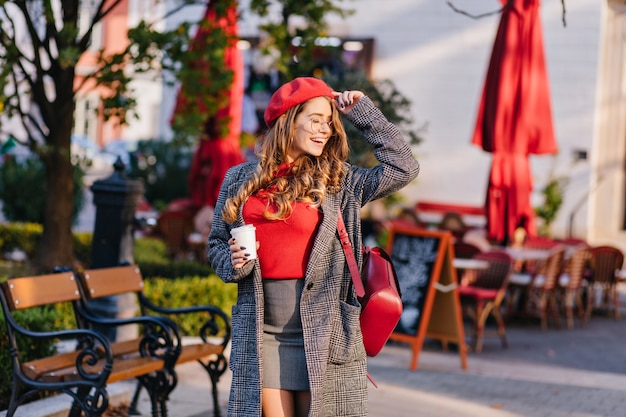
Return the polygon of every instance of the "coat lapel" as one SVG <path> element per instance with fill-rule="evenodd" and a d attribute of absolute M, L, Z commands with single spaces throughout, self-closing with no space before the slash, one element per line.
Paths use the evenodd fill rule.
<path fill-rule="evenodd" d="M 338 238 L 337 229 L 338 211 L 340 207 L 338 195 L 332 195 L 325 198 L 321 206 L 323 218 L 317 233 L 306 272 L 307 278 L 313 274 L 316 268 L 327 266 L 327 260 L 322 258 L 327 256 L 328 248 L 332 246 L 334 241 Z"/>

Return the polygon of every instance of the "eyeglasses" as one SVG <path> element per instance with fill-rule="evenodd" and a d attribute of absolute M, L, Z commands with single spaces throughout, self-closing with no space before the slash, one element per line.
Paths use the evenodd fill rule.
<path fill-rule="evenodd" d="M 322 127 L 325 126 L 329 128 L 332 132 L 332 121 L 330 121 L 326 122 L 320 119 L 316 118 L 312 118 L 311 120 L 310 118 L 310 128 L 313 133 L 318 133 L 322 131 Z"/>

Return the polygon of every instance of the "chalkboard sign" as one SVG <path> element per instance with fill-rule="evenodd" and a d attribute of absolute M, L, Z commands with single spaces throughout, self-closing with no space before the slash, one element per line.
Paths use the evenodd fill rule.
<path fill-rule="evenodd" d="M 418 331 L 428 293 L 431 286 L 431 280 L 433 276 L 433 269 L 439 254 L 442 237 L 438 235 L 425 234 L 420 230 L 417 236 L 412 229 L 405 230 L 395 230 L 390 239 L 392 243 L 389 251 L 397 274 L 402 296 L 403 312 L 395 332 L 416 335 Z"/>
<path fill-rule="evenodd" d="M 452 265 L 453 261 L 452 234 L 447 231 L 432 231 L 415 228 L 393 227 L 390 232 L 387 248 L 395 268 L 402 296 L 403 310 L 400 320 L 390 339 L 411 344 L 412 353 L 411 370 L 416 370 L 418 357 L 425 337 L 439 339 L 444 347 L 450 342 L 458 343 L 462 369 L 466 368 L 466 350 L 464 338 L 462 316 L 457 286 L 456 272 Z"/>

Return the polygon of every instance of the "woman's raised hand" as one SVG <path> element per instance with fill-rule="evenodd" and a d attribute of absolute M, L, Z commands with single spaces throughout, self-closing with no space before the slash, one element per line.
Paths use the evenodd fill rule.
<path fill-rule="evenodd" d="M 356 90 L 346 90 L 348 91 L 338 92 L 334 91 L 333 94 L 335 99 L 334 101 L 339 111 L 345 114 L 349 112 L 358 102 L 360 98 L 364 96 L 363 92 Z"/>

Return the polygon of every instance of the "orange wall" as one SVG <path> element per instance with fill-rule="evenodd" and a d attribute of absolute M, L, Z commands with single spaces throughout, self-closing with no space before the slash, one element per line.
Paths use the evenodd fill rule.
<path fill-rule="evenodd" d="M 107 54 L 115 53 L 123 51 L 129 43 L 127 38 L 128 24 L 128 11 L 129 9 L 128 0 L 121 0 L 114 10 L 105 17 L 102 22 L 102 46 Z M 102 115 L 98 115 L 98 136 L 94 139 L 99 146 L 102 146 L 121 136 L 123 132 L 123 128 L 115 120 L 111 120 L 104 122 Z M 81 58 L 77 65 L 77 73 L 88 72 L 96 63 L 98 51 L 87 51 Z M 105 96 L 109 93 L 108 89 L 100 87 L 95 87 L 101 96 Z M 85 85 L 82 90 L 86 92 L 94 90 L 94 84 L 91 82 Z M 83 81 L 83 76 L 77 75 L 75 83 L 76 89 Z M 105 9 L 115 1 L 109 0 L 105 6 Z"/>

